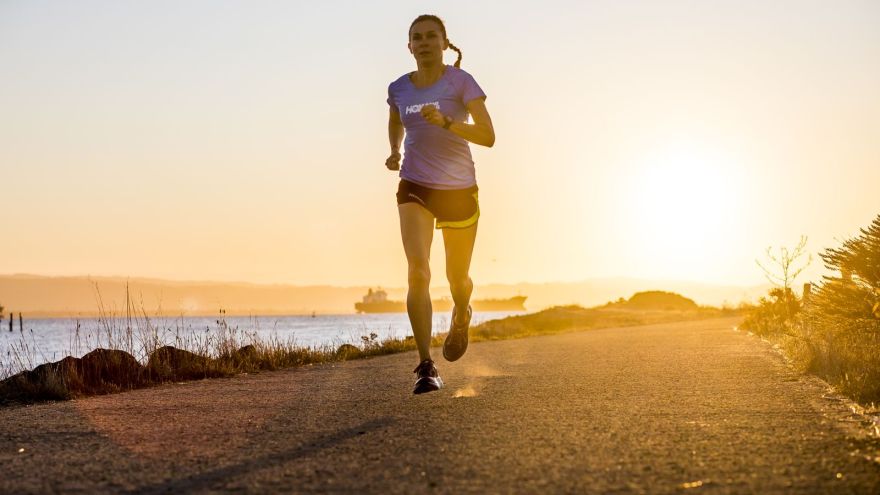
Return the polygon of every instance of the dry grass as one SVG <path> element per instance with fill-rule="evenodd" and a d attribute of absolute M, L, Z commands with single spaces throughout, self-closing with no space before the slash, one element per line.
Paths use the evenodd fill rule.
<path fill-rule="evenodd" d="M 817 375 L 843 394 L 864 406 L 874 409 L 880 402 L 880 318 L 871 311 L 871 301 L 857 294 L 844 297 L 832 297 L 836 293 L 821 291 L 812 296 L 812 302 L 805 305 L 803 300 L 780 289 L 773 289 L 767 297 L 761 299 L 758 305 L 747 309 L 745 318 L 740 328 L 750 331 L 780 346 L 798 369 Z"/>
<path fill-rule="evenodd" d="M 540 312 L 484 322 L 471 330 L 471 341 L 496 340 L 555 334 L 563 332 L 603 328 L 633 326 L 668 322 L 704 319 L 737 315 L 738 311 L 730 309 L 702 308 L 689 311 L 643 310 L 619 309 L 612 307 L 583 308 L 575 305 L 554 307 Z"/>
<path fill-rule="evenodd" d="M 6 382 L 0 384 L 0 403 L 58 400 L 91 395 L 110 393 L 167 382 L 218 377 L 330 362 L 365 358 L 414 350 L 416 346 L 413 337 L 379 340 L 376 333 L 361 336 L 359 345 L 306 347 L 298 345 L 293 339 L 284 340 L 274 336 L 262 340 L 256 333 L 229 327 L 223 316 L 217 319 L 215 331 L 195 332 L 181 324 L 172 330 L 159 328 L 142 309 L 137 315 L 128 310 L 124 319 L 102 312 L 97 329 L 92 332 L 84 331 L 78 323 L 71 342 L 71 353 L 77 355 L 97 348 L 80 359 L 68 357 L 59 362 L 39 366 L 32 370 L 31 364 L 41 357 L 33 336 L 22 334 L 2 372 Z M 535 313 L 484 322 L 471 328 L 471 342 L 517 338 L 580 330 L 687 320 L 730 315 L 729 311 L 705 308 L 695 311 L 640 311 L 600 308 L 587 309 L 577 306 L 562 306 Z M 433 336 L 432 347 L 441 346 L 446 334 Z"/>
<path fill-rule="evenodd" d="M 880 402 L 880 319 L 875 317 L 853 318 L 842 318 L 838 315 L 829 315 L 820 308 L 812 307 L 804 311 L 790 334 L 779 335 L 776 339 L 799 368 L 819 376 L 845 395 L 865 406 L 875 409 Z"/>

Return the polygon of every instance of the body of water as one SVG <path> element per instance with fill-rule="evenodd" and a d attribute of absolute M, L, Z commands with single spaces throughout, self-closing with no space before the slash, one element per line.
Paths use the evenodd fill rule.
<path fill-rule="evenodd" d="M 379 314 L 264 316 L 188 317 L 153 317 L 128 320 L 124 318 L 52 318 L 26 319 L 20 331 L 17 318 L 11 333 L 5 323 L 0 329 L 0 372 L 12 369 L 29 369 L 40 364 L 56 361 L 68 355 L 79 357 L 99 346 L 126 349 L 142 349 L 144 341 L 158 341 L 163 344 L 174 345 L 184 342 L 196 343 L 231 337 L 244 345 L 256 338 L 264 341 L 275 339 L 305 347 L 337 346 L 346 343 L 362 346 L 364 337 L 382 340 L 392 337 L 401 338 L 412 335 L 407 313 L 385 313 Z M 489 320 L 524 314 L 524 310 L 504 312 L 474 312 L 472 325 Z M 448 331 L 450 312 L 434 313 L 433 333 L 442 333 Z M 141 355 L 135 355 L 140 360 L 146 359 Z"/>

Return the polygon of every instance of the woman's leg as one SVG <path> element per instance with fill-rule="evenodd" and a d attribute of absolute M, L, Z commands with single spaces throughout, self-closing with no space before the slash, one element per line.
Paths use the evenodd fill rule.
<path fill-rule="evenodd" d="M 473 251 L 477 229 L 477 223 L 467 228 L 443 228 L 443 233 L 446 255 L 446 273 L 456 310 L 457 324 L 464 324 L 467 320 L 467 310 L 473 290 L 473 283 L 469 275 L 469 269 Z"/>
<path fill-rule="evenodd" d="M 408 280 L 407 309 L 413 332 L 421 360 L 430 359 L 430 347 L 432 327 L 432 308 L 429 290 L 430 278 L 430 271 L 429 260 L 434 227 L 434 217 L 429 211 L 417 203 L 404 203 L 398 205 L 400 220 L 401 234 L 408 263 Z"/>

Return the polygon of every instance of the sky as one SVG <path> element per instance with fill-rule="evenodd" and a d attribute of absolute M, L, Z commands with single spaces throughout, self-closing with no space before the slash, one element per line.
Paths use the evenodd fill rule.
<path fill-rule="evenodd" d="M 420 13 L 434 13 L 446 20 L 448 38 L 464 52 L 462 65 L 483 87 L 497 135 L 493 149 L 471 145 L 480 189 L 481 216 L 471 273 L 477 284 L 584 280 L 605 277 L 628 277 L 745 285 L 765 282 L 756 261 L 768 246 L 793 246 L 803 234 L 813 255 L 854 235 L 880 212 L 880 3 L 873 1 L 698 1 L 446 2 L 91 1 L 63 2 L 0 0 L 0 157 L 2 234 L 0 274 L 130 276 L 265 283 L 404 286 L 407 277 L 394 196 L 399 178 L 383 166 L 387 155 L 387 84 L 417 67 L 406 46 L 408 25 Z M 437 232 L 431 257 L 435 281 L 444 274 L 442 238 Z M 817 258 L 803 277 L 816 278 L 826 273 Z"/>

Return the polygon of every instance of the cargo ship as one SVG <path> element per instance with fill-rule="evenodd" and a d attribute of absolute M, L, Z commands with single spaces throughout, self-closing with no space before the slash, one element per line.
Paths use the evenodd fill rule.
<path fill-rule="evenodd" d="M 406 301 L 399 301 L 389 300 L 385 291 L 381 289 L 369 289 L 367 294 L 363 296 L 362 301 L 355 303 L 355 308 L 358 313 L 379 313 L 406 312 Z M 481 299 L 471 301 L 473 311 L 525 311 L 524 303 L 528 296 L 516 296 L 504 299 Z M 451 311 L 454 304 L 451 298 L 432 299 L 432 307 L 435 312 Z"/>

